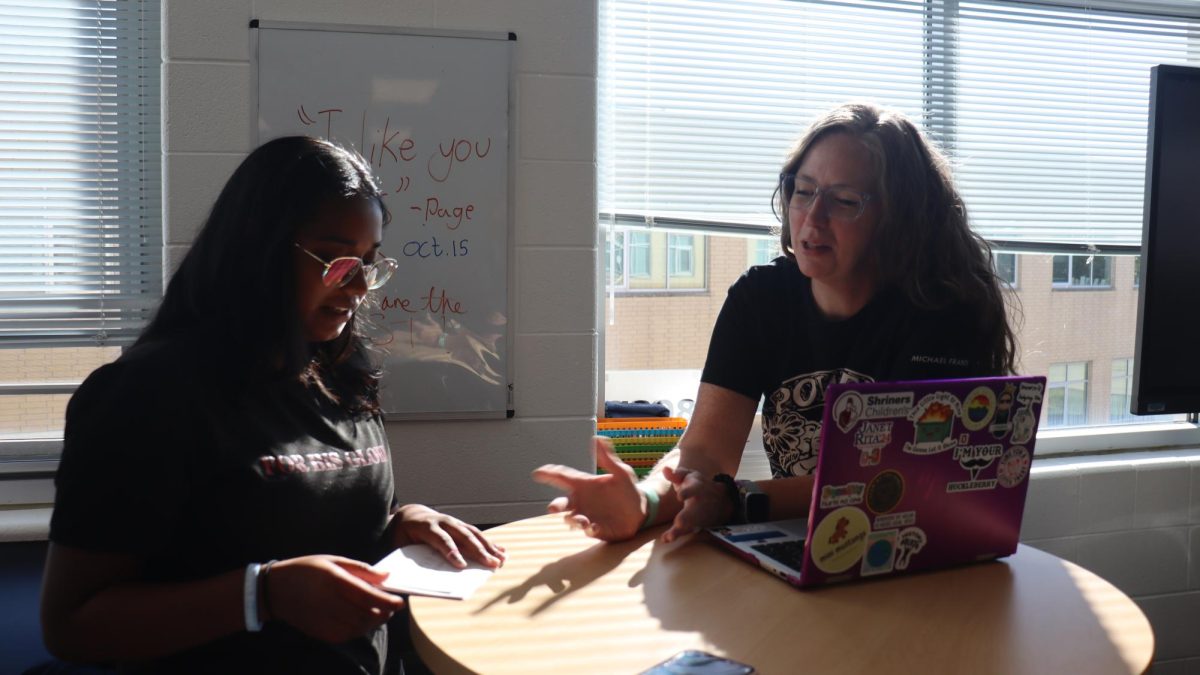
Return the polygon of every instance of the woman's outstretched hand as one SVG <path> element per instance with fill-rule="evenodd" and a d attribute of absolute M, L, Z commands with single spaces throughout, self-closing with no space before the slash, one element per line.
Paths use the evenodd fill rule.
<path fill-rule="evenodd" d="M 608 473 L 597 475 L 561 465 L 545 465 L 535 470 L 532 475 L 535 480 L 562 490 L 566 494 L 551 501 L 548 506 L 548 512 L 562 513 L 569 526 L 581 528 L 588 535 L 604 541 L 618 541 L 630 538 L 637 533 L 646 515 L 645 496 L 636 488 L 636 475 L 633 469 L 617 457 L 609 439 L 599 436 L 592 439 L 597 465 Z"/>

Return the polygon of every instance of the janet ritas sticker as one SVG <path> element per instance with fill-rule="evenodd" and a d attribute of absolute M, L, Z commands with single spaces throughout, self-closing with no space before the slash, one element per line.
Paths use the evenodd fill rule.
<path fill-rule="evenodd" d="M 991 421 L 996 409 L 997 402 L 995 393 L 990 387 L 981 386 L 974 389 L 969 393 L 964 401 L 963 426 L 971 431 L 977 431 L 982 429 Z"/>
<path fill-rule="evenodd" d="M 861 509 L 853 507 L 842 507 L 827 514 L 816 527 L 810 544 L 813 562 L 821 571 L 831 574 L 841 573 L 851 568 L 862 558 L 870 525 L 868 517 Z"/>

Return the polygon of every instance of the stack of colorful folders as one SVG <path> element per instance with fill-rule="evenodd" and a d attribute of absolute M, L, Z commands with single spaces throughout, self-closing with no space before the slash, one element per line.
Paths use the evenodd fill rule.
<path fill-rule="evenodd" d="M 639 477 L 645 476 L 664 455 L 675 447 L 687 424 L 686 419 L 677 417 L 653 417 L 649 418 L 598 418 L 597 434 L 610 438 L 619 458 L 634 469 Z"/>

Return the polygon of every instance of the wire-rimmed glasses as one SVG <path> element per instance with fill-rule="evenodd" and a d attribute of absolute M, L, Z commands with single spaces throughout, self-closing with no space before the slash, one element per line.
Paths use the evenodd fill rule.
<path fill-rule="evenodd" d="M 398 268 L 398 262 L 392 258 L 382 257 L 372 263 L 366 263 L 362 259 L 350 256 L 340 257 L 327 261 L 296 243 L 293 245 L 323 265 L 322 282 L 327 287 L 343 287 L 349 283 L 361 269 L 364 275 L 368 290 L 375 290 L 383 286 Z"/>
<path fill-rule="evenodd" d="M 817 197 L 823 195 L 825 212 L 830 219 L 845 222 L 853 222 L 861 216 L 873 195 L 841 186 L 821 187 L 816 183 L 791 173 L 780 174 L 780 188 L 784 203 L 788 204 L 788 209 L 808 213 Z"/>

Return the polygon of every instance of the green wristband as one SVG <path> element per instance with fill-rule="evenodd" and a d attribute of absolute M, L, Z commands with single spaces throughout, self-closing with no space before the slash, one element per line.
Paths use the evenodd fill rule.
<path fill-rule="evenodd" d="M 660 497 L 657 491 L 644 483 L 638 483 L 635 488 L 645 496 L 647 501 L 647 511 L 645 519 L 639 528 L 644 529 L 652 524 L 656 518 L 659 506 Z"/>

